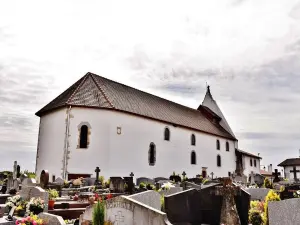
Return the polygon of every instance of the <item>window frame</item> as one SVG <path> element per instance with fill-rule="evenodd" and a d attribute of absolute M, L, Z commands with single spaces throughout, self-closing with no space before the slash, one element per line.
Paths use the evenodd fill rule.
<path fill-rule="evenodd" d="M 221 150 L 220 147 L 220 142 L 218 138 L 216 141 L 216 148 L 217 150 Z"/>
<path fill-rule="evenodd" d="M 191 137 L 191 144 L 192 146 L 196 146 L 196 138 L 195 134 L 192 134 Z"/>
<path fill-rule="evenodd" d="M 217 167 L 221 167 L 222 165 L 221 157 L 218 153 L 217 158 Z"/>
<path fill-rule="evenodd" d="M 170 129 L 167 127 L 165 127 L 164 132 L 164 140 L 166 141 L 170 141 Z"/>
<path fill-rule="evenodd" d="M 148 162 L 149 166 L 155 166 L 156 162 L 156 146 L 152 141 L 149 146 L 148 155 Z M 151 159 L 153 158 L 153 163 Z M 153 156 L 152 158 L 152 154 L 153 152 Z"/>
<path fill-rule="evenodd" d="M 192 149 L 190 156 L 190 161 L 191 165 L 197 165 L 197 157 L 195 156 L 197 156 L 195 151 L 193 150 Z"/>

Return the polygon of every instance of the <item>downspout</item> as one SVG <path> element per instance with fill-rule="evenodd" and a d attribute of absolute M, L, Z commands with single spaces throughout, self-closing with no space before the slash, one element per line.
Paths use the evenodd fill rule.
<path fill-rule="evenodd" d="M 69 133 L 70 121 L 70 117 L 71 105 L 67 110 L 66 128 L 65 134 L 64 145 L 64 151 L 63 158 L 62 163 L 63 161 L 62 176 L 65 181 L 67 178 L 67 168 L 68 162 L 69 156 L 68 158 L 69 153 L 68 148 L 69 150 Z"/>

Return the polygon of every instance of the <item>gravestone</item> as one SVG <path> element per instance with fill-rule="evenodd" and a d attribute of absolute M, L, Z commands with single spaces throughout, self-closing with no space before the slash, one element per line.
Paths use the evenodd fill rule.
<path fill-rule="evenodd" d="M 248 192 L 251 196 L 251 200 L 256 200 L 263 201 L 267 195 L 270 190 L 271 189 L 265 188 L 245 188 L 244 190 Z"/>
<path fill-rule="evenodd" d="M 7 195 L 12 188 L 13 190 L 13 177 L 12 176 L 8 176 L 7 181 L 7 188 L 6 193 Z"/>
<path fill-rule="evenodd" d="M 60 177 L 56 178 L 56 180 L 54 182 L 60 185 L 64 185 L 64 180 Z"/>
<path fill-rule="evenodd" d="M 13 178 L 14 180 L 17 179 L 17 168 L 18 164 L 17 166 L 17 161 L 14 161 L 13 172 Z"/>
<path fill-rule="evenodd" d="M 22 183 L 21 182 L 22 187 L 33 187 L 37 185 L 36 180 L 33 178 L 25 178 Z"/>
<path fill-rule="evenodd" d="M 127 186 L 127 190 L 124 191 L 128 191 L 131 195 L 132 193 L 133 195 L 134 189 L 133 177 L 131 176 L 129 177 L 123 177 L 124 181 Z"/>
<path fill-rule="evenodd" d="M 142 203 L 158 210 L 161 210 L 161 203 L 160 198 L 161 200 L 161 195 L 155 191 L 151 190 L 150 190 L 148 191 L 147 191 L 128 196 L 130 198 Z"/>
<path fill-rule="evenodd" d="M 139 177 L 141 178 L 137 178 L 137 182 L 136 182 L 138 186 L 140 183 L 141 183 L 154 185 L 155 183 L 153 179 L 148 178 L 144 177 Z"/>
<path fill-rule="evenodd" d="M 299 212 L 300 204 L 300 199 L 298 198 L 294 198 L 296 199 L 291 199 L 279 201 L 269 202 L 268 205 L 269 225 L 292 225 L 299 224 L 300 218 L 300 210 Z"/>
<path fill-rule="evenodd" d="M 38 215 L 40 219 L 41 219 L 47 223 L 45 224 L 58 225 L 66 225 L 66 224 L 63 218 L 60 216 L 55 215 L 43 212 Z"/>
<path fill-rule="evenodd" d="M 300 170 L 297 170 L 296 167 L 295 165 L 293 168 L 294 169 L 289 172 L 293 173 L 294 178 L 294 182 L 295 180 L 297 183 L 298 180 L 297 173 L 300 172 Z"/>
<path fill-rule="evenodd" d="M 276 183 L 280 181 L 279 176 L 280 172 L 279 174 L 278 169 L 275 169 L 275 171 L 274 176 L 275 176 L 273 180 L 273 183 Z"/>
<path fill-rule="evenodd" d="M 99 180 L 99 175 L 100 171 L 101 171 L 99 167 L 96 167 L 95 171 L 96 175 L 96 179 L 94 185 L 99 186 L 101 185 L 102 188 L 102 185 L 100 181 Z"/>
<path fill-rule="evenodd" d="M 216 195 L 216 187 L 221 185 L 218 183 L 213 183 L 209 185 L 199 185 L 193 184 L 197 189 L 193 188 L 171 195 L 165 196 L 165 212 L 167 213 L 169 221 L 173 224 L 201 224 L 220 225 L 221 212 L 223 196 Z M 242 225 L 248 225 L 248 214 L 250 202 L 250 194 L 241 189 L 241 195 L 236 196 L 234 197 L 236 206 L 240 220 Z"/>
<path fill-rule="evenodd" d="M 91 206 L 87 206 L 85 211 L 84 212 L 80 217 L 79 220 L 81 225 L 82 224 L 92 222 L 93 209 L 93 205 L 89 205 Z"/>
<path fill-rule="evenodd" d="M 154 180 L 155 184 L 156 183 L 160 181 L 169 181 L 169 178 L 161 177 L 158 177 L 154 178 Z"/>
<path fill-rule="evenodd" d="M 251 171 L 250 178 L 250 185 L 255 185 L 255 182 L 254 173 L 255 172 Z"/>
<path fill-rule="evenodd" d="M 47 170 L 42 170 L 40 177 L 40 186 L 43 188 L 47 188 L 49 181 L 49 174 Z"/>
<path fill-rule="evenodd" d="M 124 193 L 124 185 L 125 183 L 123 179 L 121 178 L 123 177 L 110 177 L 110 185 L 109 189 L 114 192 L 117 193 Z"/>
<path fill-rule="evenodd" d="M 240 195 L 240 187 L 233 186 L 230 178 L 228 179 L 224 179 L 223 184 L 223 186 L 216 187 L 216 195 L 223 196 L 221 212 L 221 216 L 220 220 L 221 224 L 232 225 L 240 225 L 241 223 L 236 206 L 235 201 L 235 196 Z M 254 183 L 253 171 L 252 173 L 252 180 Z"/>
<path fill-rule="evenodd" d="M 105 220 L 110 222 L 115 225 L 130 225 L 135 224 L 140 225 L 138 224 L 149 225 L 163 225 L 170 224 L 165 213 L 148 206 L 132 199 L 126 196 L 119 196 L 106 201 L 106 205 Z"/>
<path fill-rule="evenodd" d="M 40 198 L 44 201 L 45 207 L 46 212 L 48 208 L 48 204 L 49 196 L 48 191 L 46 191 L 40 187 L 25 187 L 20 191 L 20 195 L 22 199 L 26 201 L 30 201 L 30 199 L 34 197 L 35 198 Z"/>

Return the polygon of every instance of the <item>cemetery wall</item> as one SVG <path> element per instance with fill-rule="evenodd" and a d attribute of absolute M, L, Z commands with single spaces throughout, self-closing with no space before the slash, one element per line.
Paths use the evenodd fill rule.
<path fill-rule="evenodd" d="M 70 158 L 68 164 L 68 171 L 71 173 L 92 173 L 97 165 L 101 170 L 100 174 L 106 177 L 113 176 L 128 176 L 130 172 L 134 172 L 135 177 L 147 176 L 152 177 L 162 176 L 169 177 L 173 171 L 182 174 L 183 167 L 188 176 L 194 176 L 202 172 L 202 167 L 208 167 L 207 174 L 214 172 L 215 176 L 228 176 L 228 172 L 233 172 L 235 169 L 235 141 L 228 140 L 230 147 L 230 152 L 225 151 L 226 140 L 215 136 L 179 127 L 175 127 L 169 124 L 155 121 L 115 111 L 94 109 L 78 108 L 72 108 L 71 113 L 73 116 L 70 120 Z M 40 155 L 38 166 L 38 174 L 43 169 L 48 169 L 50 178 L 54 174 L 61 177 L 61 163 L 63 151 L 65 126 L 66 110 L 60 110 L 42 117 L 41 127 L 42 131 L 40 141 Z M 90 143 L 87 149 L 77 149 L 79 133 L 77 126 L 83 122 L 88 122 L 91 127 L 89 138 Z M 149 166 L 148 159 L 148 154 L 149 146 L 152 141 L 156 146 L 156 162 L 155 166 Z M 164 130 L 167 126 L 170 130 L 170 141 L 164 141 Z M 196 157 L 197 161 L 196 165 L 191 165 L 191 152 L 196 151 Z M 196 136 L 196 146 L 191 146 L 191 136 L 194 132 Z M 217 168 L 217 157 L 218 153 L 222 159 L 222 166 Z M 221 150 L 216 150 L 216 139 L 220 140 Z M 121 127 L 121 134 L 117 134 L 117 127 Z"/>

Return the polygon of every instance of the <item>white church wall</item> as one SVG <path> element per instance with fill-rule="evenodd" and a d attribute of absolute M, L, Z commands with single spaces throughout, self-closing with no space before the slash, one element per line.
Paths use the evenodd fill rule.
<path fill-rule="evenodd" d="M 107 178 L 110 176 L 127 176 L 132 172 L 138 177 L 143 176 L 152 177 L 163 176 L 167 177 L 171 175 L 173 171 L 181 174 L 184 170 L 189 178 L 197 174 L 201 174 L 202 167 L 207 167 L 207 174 L 214 172 L 214 176 L 228 176 L 228 172 L 234 172 L 236 163 L 234 141 L 228 140 L 230 147 L 230 151 L 226 152 L 226 139 L 203 133 L 162 123 L 136 116 L 115 111 L 83 108 L 72 108 L 71 112 L 72 116 L 70 123 L 70 158 L 68 164 L 68 173 L 94 173 L 95 166 L 99 166 L 101 170 L 100 174 Z M 61 163 L 63 151 L 65 126 L 64 122 L 66 109 L 52 113 L 42 118 L 43 123 L 40 125 L 44 131 L 41 133 L 40 146 L 41 156 L 38 165 L 39 170 L 46 168 L 49 170 L 50 175 L 61 176 Z M 77 149 L 79 133 L 78 125 L 83 122 L 87 122 L 91 125 L 90 134 L 90 143 L 87 149 Z M 154 166 L 149 166 L 148 159 L 148 154 L 149 146 L 152 141 L 156 146 L 156 162 Z M 164 130 L 167 126 L 170 130 L 170 141 L 164 141 Z M 196 151 L 196 165 L 191 165 L 191 151 Z M 196 146 L 191 146 L 191 136 L 194 132 L 196 136 Z M 217 155 L 220 154 L 222 161 L 221 167 L 217 167 Z M 221 150 L 216 150 L 216 139 L 220 140 Z M 121 134 L 117 135 L 117 127 L 121 127 Z M 43 168 L 39 167 L 44 164 Z"/>
<path fill-rule="evenodd" d="M 37 176 L 39 176 L 42 170 L 48 170 L 51 174 L 55 174 L 56 177 L 61 176 L 61 172 L 63 155 L 64 147 L 65 129 L 66 109 L 60 109 L 48 114 L 47 114 L 40 118 L 40 126 L 38 146 L 38 155 L 36 169 Z"/>
<path fill-rule="evenodd" d="M 244 167 L 245 165 L 244 175 L 249 176 L 251 173 L 252 170 L 254 174 L 260 174 L 260 160 L 258 158 L 247 156 L 249 155 L 243 155 L 244 159 Z M 252 160 L 252 165 L 251 167 L 250 160 L 251 158 Z M 256 166 L 255 168 L 254 160 L 256 160 Z"/>

